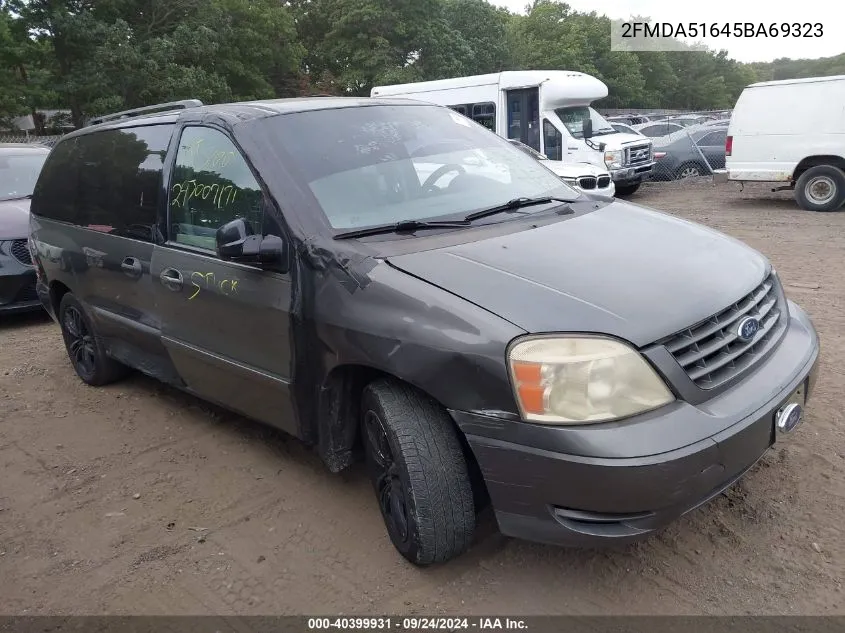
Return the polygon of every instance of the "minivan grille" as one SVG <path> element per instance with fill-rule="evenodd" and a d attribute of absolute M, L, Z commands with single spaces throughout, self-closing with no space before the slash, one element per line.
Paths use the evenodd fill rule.
<path fill-rule="evenodd" d="M 730 380 L 750 368 L 773 341 L 779 327 L 783 306 L 780 287 L 774 275 L 769 275 L 758 287 L 737 302 L 706 320 L 672 336 L 663 343 L 693 382 L 703 389 L 714 388 Z M 760 323 L 759 330 L 749 342 L 743 342 L 739 337 L 737 331 L 741 320 L 747 316 L 756 317 Z"/>
<path fill-rule="evenodd" d="M 625 149 L 625 165 L 631 167 L 647 164 L 651 162 L 652 148 L 651 143 L 636 145 Z"/>
<path fill-rule="evenodd" d="M 31 266 L 32 262 L 31 255 L 28 246 L 28 239 L 17 239 L 12 242 L 11 251 L 12 255 L 21 263 L 27 266 Z"/>

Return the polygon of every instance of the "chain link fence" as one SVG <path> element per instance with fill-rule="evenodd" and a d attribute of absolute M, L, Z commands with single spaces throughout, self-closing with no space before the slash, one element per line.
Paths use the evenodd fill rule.
<path fill-rule="evenodd" d="M 731 110 L 687 110 L 602 110 L 603 115 L 617 131 L 643 135 L 651 139 L 654 147 L 655 164 L 651 181 L 662 182 L 712 175 L 713 170 L 725 168 L 725 147 Z"/>
<path fill-rule="evenodd" d="M 59 135 L 40 136 L 24 134 L 6 134 L 0 133 L 0 143 L 13 143 L 36 144 L 51 147 L 63 136 Z"/>

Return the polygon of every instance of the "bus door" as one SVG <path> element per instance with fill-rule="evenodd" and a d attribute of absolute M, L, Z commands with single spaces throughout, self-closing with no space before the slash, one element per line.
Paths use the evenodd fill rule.
<path fill-rule="evenodd" d="M 535 87 L 507 91 L 507 134 L 509 139 L 516 139 L 540 152 L 541 133 L 539 115 L 539 89 Z"/>

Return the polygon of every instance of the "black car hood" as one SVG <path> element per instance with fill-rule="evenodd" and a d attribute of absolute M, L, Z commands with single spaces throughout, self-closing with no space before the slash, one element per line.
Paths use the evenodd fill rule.
<path fill-rule="evenodd" d="M 770 266 L 765 257 L 739 241 L 699 225 L 619 200 L 599 210 L 559 222 L 488 239 L 387 258 L 391 265 L 482 307 L 529 332 L 590 332 L 614 335 L 641 347 L 707 318 L 734 303 L 760 283 Z"/>

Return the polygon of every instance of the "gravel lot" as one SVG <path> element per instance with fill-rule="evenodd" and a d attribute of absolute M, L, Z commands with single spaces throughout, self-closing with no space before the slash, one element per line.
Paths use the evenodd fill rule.
<path fill-rule="evenodd" d="M 845 613 L 842 584 L 845 567 L 845 429 L 842 410 L 845 358 L 845 213 L 815 214 L 797 209 L 789 193 L 771 193 L 763 187 L 714 186 L 701 182 L 647 184 L 633 200 L 722 230 L 765 252 L 777 267 L 790 297 L 806 307 L 822 336 L 821 374 L 806 422 L 791 440 L 777 445 L 737 486 L 652 539 L 625 549 L 606 551 L 565 550 L 506 539 L 499 534 L 490 515 L 483 517 L 474 549 L 449 565 L 423 570 L 408 565 L 391 547 L 362 467 L 335 477 L 326 472 L 317 456 L 296 441 L 139 376 L 101 390 L 84 386 L 72 372 L 56 326 L 44 316 L 5 318 L 0 329 L 0 614 L 286 614 L 290 613 L 637 614 Z"/>

